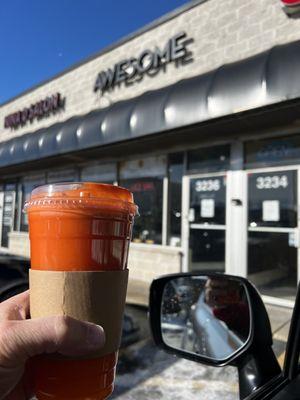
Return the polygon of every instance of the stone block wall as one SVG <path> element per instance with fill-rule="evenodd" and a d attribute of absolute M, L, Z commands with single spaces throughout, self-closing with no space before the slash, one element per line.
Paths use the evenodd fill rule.
<path fill-rule="evenodd" d="M 21 232 L 13 231 L 8 234 L 9 236 L 9 247 L 8 249 L 9 253 L 10 253 L 28 258 L 30 257 L 30 245 L 29 236 L 27 232 Z"/>
<path fill-rule="evenodd" d="M 143 305 L 147 306 L 149 298 L 149 290 L 152 280 L 160 276 L 173 273 L 177 273 L 181 271 L 182 257 L 182 249 L 175 247 L 132 243 L 130 248 L 128 264 L 129 272 L 129 282 L 127 296 L 127 303 Z"/>

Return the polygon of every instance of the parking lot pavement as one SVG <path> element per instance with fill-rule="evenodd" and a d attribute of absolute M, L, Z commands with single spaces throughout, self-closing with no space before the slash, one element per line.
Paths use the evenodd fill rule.
<path fill-rule="evenodd" d="M 157 348 L 150 337 L 149 326 L 145 309 L 132 307 L 126 307 L 126 312 L 134 318 L 140 326 L 141 330 L 140 341 L 121 350 L 119 355 L 119 359 L 115 389 L 111 399 L 126 400 L 179 400 L 187 399 L 192 400 L 200 398 L 204 400 L 219 400 L 222 394 L 222 400 L 238 400 L 238 395 L 237 374 L 236 369 L 231 367 L 223 368 L 215 368 L 204 366 L 187 360 L 179 359 L 162 351 Z"/>
<path fill-rule="evenodd" d="M 269 305 L 266 305 L 267 311 L 270 319 L 273 336 L 273 349 L 275 353 L 279 363 L 282 367 L 284 362 L 286 343 L 287 342 L 290 325 L 292 314 L 292 309 Z"/>
<path fill-rule="evenodd" d="M 120 353 L 115 390 L 112 399 L 121 400 L 182 400 L 187 399 L 192 400 L 201 398 L 203 400 L 235 400 L 239 399 L 238 390 L 238 379 L 236 369 L 232 367 L 220 368 L 207 367 L 193 362 L 177 358 L 157 349 L 150 337 L 147 318 L 145 310 L 132 308 L 127 311 L 136 318 L 142 329 L 140 341 L 124 349 Z M 274 335 L 274 352 L 282 365 L 292 310 L 271 306 L 267 306 Z"/>
<path fill-rule="evenodd" d="M 292 315 L 292 309 L 269 305 L 266 305 L 267 310 L 270 320 L 273 334 L 273 338 L 283 341 L 287 341 L 288 333 L 290 325 L 290 323 Z"/>
<path fill-rule="evenodd" d="M 157 349 L 151 339 L 144 339 L 144 340 L 121 351 L 117 373 L 116 386 L 112 399 L 133 400 L 154 400 L 158 399 L 169 400 L 189 399 L 218 400 L 222 394 L 222 400 L 238 400 L 237 374 L 235 369 L 231 367 L 223 368 L 213 368 L 200 365 L 193 362 L 176 358 Z"/>

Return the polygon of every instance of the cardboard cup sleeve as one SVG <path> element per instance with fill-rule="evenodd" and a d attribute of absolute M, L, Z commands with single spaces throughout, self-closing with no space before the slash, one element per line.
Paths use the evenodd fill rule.
<path fill-rule="evenodd" d="M 92 322 L 102 326 L 104 329 L 106 337 L 106 342 L 104 346 L 94 357 L 99 357 L 117 351 L 120 345 L 128 279 L 128 270 L 118 271 L 95 271 L 87 272 L 85 271 L 71 272 L 31 270 L 29 275 L 30 289 L 30 308 L 31 318 L 36 318 L 57 315 L 66 315 L 80 320 Z"/>

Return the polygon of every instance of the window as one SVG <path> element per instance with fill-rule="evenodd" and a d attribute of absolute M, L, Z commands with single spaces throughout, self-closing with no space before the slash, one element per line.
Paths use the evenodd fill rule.
<path fill-rule="evenodd" d="M 16 184 L 6 184 L 3 192 L 1 192 L 2 219 L 2 227 L 1 242 L 1 246 L 8 247 L 9 238 L 8 237 L 9 233 L 13 230 L 14 226 L 15 212 L 16 188 Z"/>
<path fill-rule="evenodd" d="M 135 202 L 139 207 L 140 216 L 135 219 L 133 234 L 133 241 L 141 243 L 158 244 L 162 244 L 162 233 L 163 179 L 166 173 L 166 157 L 148 157 L 148 158 L 120 163 L 120 178 L 119 185 L 125 187 L 133 193 Z"/>
<path fill-rule="evenodd" d="M 68 182 L 75 182 L 79 180 L 78 177 L 78 172 L 74 169 L 59 169 L 57 170 L 50 170 L 47 175 L 47 183 L 51 183 Z"/>
<path fill-rule="evenodd" d="M 19 194 L 20 192 L 19 200 L 21 203 L 21 207 L 19 207 L 20 213 L 20 217 L 21 221 L 20 228 L 21 231 L 28 231 L 28 218 L 27 213 L 24 213 L 23 210 L 25 202 L 30 198 L 30 193 L 31 195 L 32 190 L 38 186 L 44 185 L 46 181 L 45 176 L 45 174 L 41 174 L 43 175 L 33 176 L 23 178 L 19 186 Z"/>
<path fill-rule="evenodd" d="M 245 143 L 245 161 L 248 167 L 254 166 L 268 166 L 272 165 L 298 163 L 300 158 L 300 135 L 295 136 L 290 136 L 278 138 L 267 139 L 261 140 L 257 140 Z"/>
<path fill-rule="evenodd" d="M 112 184 L 116 181 L 117 181 L 117 171 L 116 164 L 94 164 L 83 167 L 81 170 L 81 175 L 80 179 L 81 181 L 92 182 L 107 183 Z"/>
<path fill-rule="evenodd" d="M 182 179 L 184 167 L 183 162 L 183 153 L 176 153 L 169 156 L 169 166 L 168 170 L 169 176 L 169 191 L 168 195 L 169 201 L 169 233 L 168 244 L 172 246 L 181 246 L 181 218 L 182 212 L 181 208 L 182 196 Z"/>
<path fill-rule="evenodd" d="M 220 171 L 228 169 L 230 164 L 230 145 L 223 145 L 211 147 L 201 148 L 194 150 L 188 152 L 188 170 L 193 171 Z"/>

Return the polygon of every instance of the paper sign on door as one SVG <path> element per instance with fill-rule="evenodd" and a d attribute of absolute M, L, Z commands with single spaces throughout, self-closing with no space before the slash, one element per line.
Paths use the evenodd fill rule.
<path fill-rule="evenodd" d="M 263 221 L 270 222 L 278 222 L 280 219 L 280 202 L 277 200 L 267 200 L 262 202 L 262 217 Z"/>
<path fill-rule="evenodd" d="M 204 218 L 213 218 L 215 215 L 215 200 L 213 199 L 202 199 L 201 202 L 201 217 Z"/>
<path fill-rule="evenodd" d="M 195 220 L 195 211 L 192 207 L 191 209 L 190 207 L 189 212 L 188 218 L 189 222 L 194 222 Z"/>

